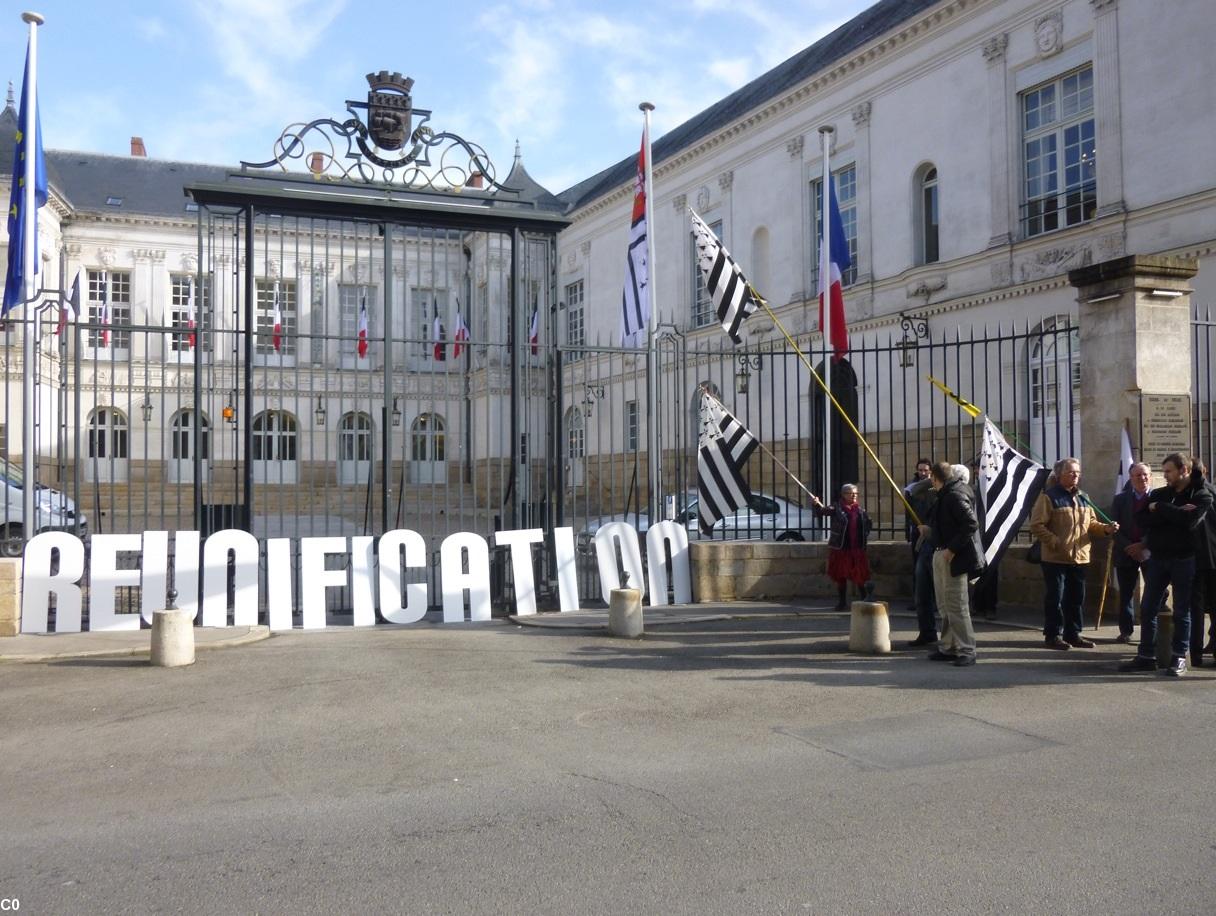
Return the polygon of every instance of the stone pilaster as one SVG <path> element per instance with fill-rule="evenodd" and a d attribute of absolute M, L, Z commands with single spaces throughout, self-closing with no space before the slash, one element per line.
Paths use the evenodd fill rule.
<path fill-rule="evenodd" d="M 866 283 L 872 279 L 873 252 L 873 239 L 871 211 L 872 191 L 871 186 L 870 125 L 872 102 L 866 101 L 855 106 L 850 112 L 855 132 L 857 204 L 857 231 L 858 247 L 857 284 Z"/>
<path fill-rule="evenodd" d="M 1097 217 L 1124 213 L 1122 147 L 1117 1 L 1113 0 L 1090 0 L 1094 13 L 1094 92 L 1097 200 Z"/>
<path fill-rule="evenodd" d="M 1009 125 L 1009 96 L 1007 84 L 1006 63 L 1007 34 L 1000 33 L 988 39 L 982 46 L 982 53 L 988 65 L 988 94 L 990 153 L 988 173 L 990 185 L 991 231 L 989 247 L 1009 245 L 1013 239 L 1013 228 L 1011 224 L 1010 190 L 1011 184 L 1008 131 Z"/>

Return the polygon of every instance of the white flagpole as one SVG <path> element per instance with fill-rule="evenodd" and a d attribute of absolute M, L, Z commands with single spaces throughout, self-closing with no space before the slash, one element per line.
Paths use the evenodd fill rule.
<path fill-rule="evenodd" d="M 36 403 L 34 378 L 36 315 L 33 301 L 36 291 L 34 270 L 39 256 L 35 243 L 37 212 L 35 194 L 38 138 L 37 89 L 37 27 L 45 21 L 43 16 L 35 12 L 24 12 L 21 19 L 29 25 L 27 84 L 24 88 L 28 105 L 26 126 L 23 198 L 24 238 L 23 262 L 24 280 L 24 305 L 23 370 L 23 534 L 27 541 L 38 531 L 38 521 L 35 516 L 35 429 Z"/>
<path fill-rule="evenodd" d="M 654 344 L 657 319 L 656 272 L 654 235 L 656 228 L 653 216 L 653 169 L 650 130 L 651 122 L 650 112 L 656 107 L 651 103 L 643 102 L 638 105 L 644 116 L 645 150 L 644 180 L 647 262 L 647 291 L 649 306 L 647 325 L 648 446 L 649 468 L 649 517 L 652 525 L 657 523 L 662 510 L 661 468 L 662 458 L 659 442 L 659 422 L 657 405 L 658 387 L 657 355 Z"/>
<path fill-rule="evenodd" d="M 824 369 L 824 380 L 830 392 L 832 381 L 831 309 L 830 198 L 831 182 L 830 159 L 830 143 L 834 128 L 830 126 L 819 127 L 822 148 L 823 170 L 821 190 L 821 249 L 819 271 L 822 300 L 823 323 L 822 330 L 825 356 Z M 824 444 L 824 495 L 829 503 L 835 504 L 835 495 L 832 488 L 831 435 L 831 399 L 825 395 L 823 440 Z"/>

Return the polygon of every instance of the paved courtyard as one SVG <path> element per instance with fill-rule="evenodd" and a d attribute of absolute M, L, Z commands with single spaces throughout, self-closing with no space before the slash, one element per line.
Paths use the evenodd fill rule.
<path fill-rule="evenodd" d="M 1216 733 L 1216 672 L 1207 667 L 1182 680 L 1116 673 L 1117 647 L 1050 654 L 1033 631 L 980 625 L 980 664 L 967 670 L 928 662 L 919 651 L 867 659 L 845 653 L 846 618 L 824 615 L 715 620 L 651 629 L 640 643 L 611 640 L 591 630 L 521 627 L 507 623 L 291 634 L 201 655 L 189 669 L 154 669 L 134 658 L 0 664 L 0 898 L 19 898 L 22 914 L 127 912 L 694 913 L 1211 913 L 1216 907 L 1216 802 L 1210 789 Z"/>

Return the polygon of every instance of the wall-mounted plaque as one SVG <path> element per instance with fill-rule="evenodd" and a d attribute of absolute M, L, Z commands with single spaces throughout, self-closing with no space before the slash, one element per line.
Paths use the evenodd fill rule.
<path fill-rule="evenodd" d="M 1154 469 L 1158 469 L 1165 456 L 1176 452 L 1187 454 L 1191 447 L 1191 400 L 1189 394 L 1155 394 L 1141 393 L 1141 458 Z"/>

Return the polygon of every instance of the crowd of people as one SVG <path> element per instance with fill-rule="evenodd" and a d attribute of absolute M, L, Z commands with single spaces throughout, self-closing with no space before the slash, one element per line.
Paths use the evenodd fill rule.
<path fill-rule="evenodd" d="M 1172 594 L 1173 634 L 1165 674 L 1179 678 L 1214 650 L 1216 631 L 1216 491 L 1202 463 L 1178 452 L 1163 459 L 1164 486 L 1150 490 L 1150 467 L 1140 462 L 1131 466 L 1128 482 L 1104 514 L 1080 487 L 1081 463 L 1072 457 L 1057 462 L 1029 515 L 1033 562 L 1040 562 L 1044 584 L 1044 648 L 1055 651 L 1094 649 L 1095 643 L 1083 635 L 1086 576 L 1095 539 L 1113 538 L 1114 571 L 1117 580 L 1119 643 L 1132 644 L 1136 623 L 1136 589 L 1143 577 L 1139 606 L 1140 635 L 1137 654 L 1119 667 L 1125 671 L 1157 670 L 1158 615 Z M 982 503 L 968 466 L 919 459 L 914 478 L 903 491 L 909 508 L 907 531 L 913 570 L 913 600 L 919 630 L 909 647 L 932 647 L 928 659 L 965 667 L 976 664 L 976 643 L 971 608 L 995 615 L 997 570 L 987 568 L 980 536 Z M 854 484 L 845 485 L 835 506 L 813 500 L 817 513 L 831 517 L 828 574 L 838 588 L 838 610 L 846 607 L 850 581 L 862 598 L 868 596 L 869 567 L 865 548 L 872 526 Z M 1212 618 L 1206 646 L 1203 631 L 1205 618 Z"/>

